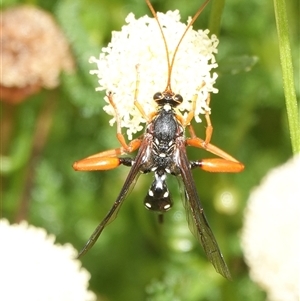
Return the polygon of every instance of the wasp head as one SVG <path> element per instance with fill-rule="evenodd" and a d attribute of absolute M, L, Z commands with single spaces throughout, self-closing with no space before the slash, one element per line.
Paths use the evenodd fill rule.
<path fill-rule="evenodd" d="M 176 107 L 182 103 L 183 101 L 183 99 L 181 95 L 179 94 L 175 94 L 172 92 L 167 91 L 163 92 L 158 92 L 154 94 L 153 98 L 156 103 L 160 106 L 163 106 L 167 104 L 170 104 L 171 107 Z"/>

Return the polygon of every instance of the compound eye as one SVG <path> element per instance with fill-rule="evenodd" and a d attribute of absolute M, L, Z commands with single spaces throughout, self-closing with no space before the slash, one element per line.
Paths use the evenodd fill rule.
<path fill-rule="evenodd" d="M 183 101 L 183 99 L 181 95 L 180 94 L 176 94 L 173 98 L 173 99 L 176 103 L 181 104 Z"/>
<path fill-rule="evenodd" d="M 156 101 L 161 100 L 163 98 L 163 94 L 160 92 L 158 92 L 154 94 L 153 99 Z"/>

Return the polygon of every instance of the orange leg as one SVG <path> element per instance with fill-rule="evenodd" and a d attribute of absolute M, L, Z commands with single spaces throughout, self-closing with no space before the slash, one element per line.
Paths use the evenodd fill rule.
<path fill-rule="evenodd" d="M 200 161 L 202 162 L 200 167 L 205 170 L 213 172 L 238 172 L 244 170 L 244 165 L 237 160 L 233 157 L 224 151 L 210 143 L 213 131 L 213 128 L 210 117 L 210 112 L 206 111 L 205 115 L 206 123 L 207 123 L 206 134 L 205 140 L 202 139 L 196 136 L 193 126 L 190 124 L 187 125 L 190 133 L 191 138 L 186 138 L 186 144 L 193 147 L 202 148 L 222 158 L 223 159 L 207 159 Z M 210 95 L 209 93 L 206 101 L 208 108 L 210 104 Z M 232 167 L 229 166 L 232 164 Z"/>
<path fill-rule="evenodd" d="M 138 138 L 139 139 L 132 140 L 126 148 L 122 147 L 114 149 L 109 150 L 95 154 L 81 160 L 77 161 L 73 164 L 73 168 L 77 171 L 87 171 L 106 170 L 113 169 L 117 167 L 121 164 L 126 165 L 126 160 L 121 158 L 116 157 L 137 150 L 140 146 L 142 139 Z"/>
<path fill-rule="evenodd" d="M 206 130 L 205 145 L 209 144 L 210 143 L 213 131 L 213 128 L 210 117 L 210 111 L 206 111 L 205 113 L 205 117 L 207 125 Z M 208 97 L 206 101 L 209 108 L 210 100 L 210 94 L 208 94 Z"/>
<path fill-rule="evenodd" d="M 113 96 L 112 93 L 109 93 L 107 96 L 110 103 L 114 109 L 116 115 L 115 115 L 117 126 L 117 135 L 116 133 L 117 138 L 121 144 L 123 149 L 127 152 L 131 152 L 130 146 L 127 144 L 125 139 L 121 131 L 121 120 L 118 112 L 117 107 L 113 100 Z"/>
<path fill-rule="evenodd" d="M 192 168 L 198 167 L 206 171 L 211 172 L 219 172 L 236 173 L 240 172 L 244 169 L 244 165 L 242 163 L 238 162 L 234 162 L 229 160 L 217 158 L 212 158 L 210 159 L 205 159 L 197 161 L 192 161 L 191 164 Z"/>
<path fill-rule="evenodd" d="M 115 112 L 115 116 L 117 125 L 117 132 L 116 136 L 122 146 L 119 148 L 113 149 L 101 152 L 87 157 L 81 160 L 77 161 L 73 164 L 73 168 L 78 171 L 110 170 L 117 167 L 121 164 L 127 164 L 123 158 L 118 158 L 118 156 L 125 154 L 130 153 L 136 150 L 140 147 L 142 140 L 142 136 L 139 138 L 133 140 L 129 143 L 127 143 L 124 136 L 121 131 L 121 119 L 116 105 L 113 99 L 113 94 L 109 93 L 107 96 L 109 101 Z M 138 97 L 140 80 L 138 65 L 136 66 L 137 74 L 136 87 L 134 97 L 134 103 L 137 108 L 145 119 L 149 122 L 158 112 L 154 112 L 148 115 L 145 112 L 142 106 L 138 101 Z"/>
<path fill-rule="evenodd" d="M 183 126 L 184 127 L 185 127 L 190 124 L 190 123 L 194 117 L 195 109 L 196 111 L 196 106 L 198 95 L 198 93 L 205 84 L 203 81 L 202 84 L 196 89 L 197 93 L 194 94 L 191 100 L 192 104 L 192 109 L 191 109 L 185 119 L 181 115 L 180 118 L 181 122 Z"/>
<path fill-rule="evenodd" d="M 200 138 L 196 137 L 194 138 L 187 138 L 186 140 L 186 144 L 189 146 L 191 146 L 204 149 L 224 159 L 235 162 L 239 162 L 239 161 L 224 151 L 210 143 L 206 145 L 205 146 L 205 141 Z"/>
<path fill-rule="evenodd" d="M 191 101 L 192 103 L 192 108 L 189 112 L 187 116 L 184 118 L 180 112 L 176 113 L 177 118 L 182 125 L 184 127 L 188 127 L 192 139 L 197 138 L 197 137 L 193 128 L 191 124 L 190 124 L 193 118 L 194 118 L 194 114 L 196 109 L 196 104 L 198 96 L 197 92 L 193 97 Z M 205 113 L 205 117 L 207 125 L 206 130 L 206 135 L 205 140 L 201 143 L 203 143 L 203 147 L 204 149 L 206 145 L 210 143 L 213 131 L 213 128 L 210 117 L 210 112 L 208 109 Z M 210 94 L 208 94 L 206 101 L 208 108 L 210 104 Z M 203 81 L 202 85 L 197 88 L 198 93 L 205 84 Z"/>
<path fill-rule="evenodd" d="M 202 148 L 222 158 L 205 159 L 198 161 L 192 162 L 192 167 L 199 167 L 206 171 L 215 172 L 240 172 L 244 169 L 244 165 L 236 159 L 224 151 L 217 147 L 209 143 L 206 145 L 205 141 L 197 137 L 193 137 L 195 138 L 190 138 L 186 139 L 186 145 L 193 146 L 198 148 Z M 194 163 L 197 165 L 193 166 L 193 164 Z"/>
<path fill-rule="evenodd" d="M 150 122 L 151 118 L 150 120 L 149 117 L 145 112 L 142 105 L 141 104 L 138 100 L 139 88 L 140 82 L 140 78 L 139 65 L 136 65 L 136 86 L 134 96 L 134 104 L 137 108 L 141 114 L 145 119 L 148 122 Z"/>
<path fill-rule="evenodd" d="M 115 102 L 114 102 L 112 93 L 109 93 L 107 96 L 110 103 L 114 109 L 116 115 L 115 115 L 117 126 L 117 135 L 116 133 L 117 138 L 122 146 L 120 149 L 121 150 L 125 153 L 129 153 L 137 149 L 139 147 L 135 148 L 133 146 L 135 145 L 136 141 L 134 143 L 134 140 L 128 144 L 127 143 L 123 134 L 122 135 L 121 126 L 121 120 Z M 148 117 L 143 110 L 141 105 L 139 104 L 137 100 L 135 100 L 135 104 L 145 119 L 148 120 L 153 114 Z M 138 79 L 137 82 L 137 86 L 135 94 L 135 97 L 137 97 L 138 85 Z"/>
<path fill-rule="evenodd" d="M 127 144 L 124 135 L 122 134 L 121 127 L 121 121 L 120 116 L 118 112 L 117 107 L 113 99 L 113 95 L 110 92 L 107 96 L 109 101 L 113 108 L 115 112 L 115 116 L 117 125 L 117 135 L 116 133 L 117 138 L 123 147 L 121 149 L 125 150 L 125 152 L 131 152 L 135 150 L 136 150 L 136 148 L 132 149 L 132 143 Z M 157 113 L 158 112 L 154 112 L 148 115 L 144 111 L 143 107 L 138 100 L 139 87 L 140 81 L 139 68 L 138 70 L 139 65 L 136 66 L 137 75 L 135 92 L 134 97 L 134 104 L 145 119 L 148 123 L 152 120 L 152 119 Z"/>
<path fill-rule="evenodd" d="M 210 111 L 206 111 L 205 113 L 205 117 L 207 125 L 206 130 L 206 134 L 205 141 L 203 141 L 203 146 L 205 149 L 205 145 L 206 145 L 210 143 L 213 131 L 213 128 L 210 117 Z M 192 126 L 189 122 L 187 123 L 188 120 L 187 120 L 183 123 L 185 127 L 187 125 L 192 139 L 197 138 L 197 137 L 194 130 Z M 209 108 L 210 100 L 210 94 L 208 94 L 208 98 L 207 98 L 206 102 Z M 197 94 L 193 97 L 195 97 L 194 102 L 196 104 Z M 187 118 L 188 119 L 191 112 L 190 112 Z M 194 114 L 193 115 L 194 117 Z"/>
<path fill-rule="evenodd" d="M 155 112 L 153 112 L 147 115 L 143 108 L 143 106 L 138 100 L 139 88 L 140 82 L 140 78 L 139 65 L 140 64 L 136 65 L 136 85 L 134 97 L 134 104 L 144 118 L 147 122 L 147 123 L 151 122 L 151 121 L 156 114 L 157 116 L 157 111 Z"/>
<path fill-rule="evenodd" d="M 224 151 L 210 143 L 213 131 L 213 128 L 210 117 L 210 111 L 205 111 L 205 117 L 207 125 L 206 132 L 206 136 L 204 140 L 196 136 L 193 126 L 190 123 L 194 115 L 195 108 L 198 95 L 196 92 L 192 99 L 193 106 L 192 110 L 188 114 L 188 116 L 184 119 L 182 115 L 178 113 L 177 117 L 178 119 L 184 127 L 187 126 L 190 133 L 191 138 L 186 138 L 186 145 L 204 149 L 220 157 L 220 158 L 205 159 L 197 161 L 191 161 L 191 167 L 193 168 L 198 167 L 206 171 L 213 172 L 240 172 L 244 169 L 244 165 L 237 160 L 233 157 Z M 210 95 L 209 93 L 206 101 L 208 108 L 210 104 Z M 201 87 L 200 85 L 197 90 L 198 91 L 203 87 L 203 83 Z"/>

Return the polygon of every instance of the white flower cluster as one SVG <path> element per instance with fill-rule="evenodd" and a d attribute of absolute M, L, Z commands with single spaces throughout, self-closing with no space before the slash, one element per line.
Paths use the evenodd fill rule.
<path fill-rule="evenodd" d="M 269 301 L 297 301 L 300 297 L 300 256 L 300 247 L 299 243 L 300 231 L 300 221 L 299 217 L 300 199 L 300 190 L 299 186 L 300 172 L 300 157 L 299 155 L 283 165 L 274 169 L 266 176 L 261 185 L 251 193 L 245 213 L 244 225 L 242 235 L 242 245 L 244 252 L 246 261 L 249 266 L 251 278 L 261 286 L 267 293 Z"/>
<path fill-rule="evenodd" d="M 136 90 L 137 74 L 137 65 L 140 79 L 138 98 L 146 114 L 152 113 L 157 110 L 153 95 L 157 92 L 163 92 L 167 86 L 168 70 L 166 51 L 162 35 L 156 20 L 146 15 L 138 19 L 131 12 L 126 19 L 127 25 L 123 26 L 121 31 L 112 33 L 112 39 L 108 46 L 102 49 L 99 58 L 91 57 L 89 62 L 97 64 L 97 70 L 92 70 L 90 74 L 96 74 L 99 79 L 99 86 L 96 90 L 100 91 L 104 90 L 108 93 L 112 93 L 121 121 L 121 127 L 127 128 L 127 134 L 130 141 L 133 135 L 144 128 L 141 124 L 146 122 L 134 104 L 134 95 Z M 209 30 L 200 30 L 196 31 L 190 28 L 183 40 L 176 55 L 171 77 L 171 86 L 174 93 L 182 95 L 184 102 L 177 108 L 182 112 L 187 112 L 191 110 L 191 98 L 198 93 L 195 116 L 196 122 L 201 122 L 199 115 L 210 109 L 205 102 L 209 92 L 215 93 L 219 92 L 213 86 L 217 77 L 216 73 L 211 74 L 211 70 L 217 67 L 214 54 L 217 53 L 218 38 L 214 35 L 208 36 Z M 169 56 L 171 61 L 177 45 L 185 30 L 187 25 L 180 22 L 180 11 L 176 10 L 165 13 L 156 13 L 163 30 L 168 47 Z M 108 104 L 103 109 L 110 115 L 116 115 L 106 96 L 105 100 Z M 115 117 L 109 121 L 112 126 L 116 121 Z M 189 17 L 187 24 L 191 21 Z"/>
<path fill-rule="evenodd" d="M 54 244 L 55 238 L 53 235 L 48 235 L 44 229 L 30 226 L 25 221 L 19 224 L 11 225 L 4 219 L 0 219 L 0 239 L 1 243 L 0 256 L 0 266 L 1 300 L 10 301 L 22 300 L 39 301 L 46 301 L 50 300 L 61 301 L 95 301 L 96 297 L 94 293 L 87 290 L 90 275 L 85 269 L 81 268 L 81 264 L 79 260 L 73 259 L 78 255 L 76 250 L 70 245 L 66 245 L 62 246 Z"/>

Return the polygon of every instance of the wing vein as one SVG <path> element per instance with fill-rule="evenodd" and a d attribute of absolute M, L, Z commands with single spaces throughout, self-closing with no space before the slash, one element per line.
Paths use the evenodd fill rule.
<path fill-rule="evenodd" d="M 177 143 L 178 151 L 177 160 L 178 160 L 177 164 L 181 174 L 182 180 L 184 185 L 185 203 L 185 208 L 187 213 L 187 217 L 188 223 L 192 233 L 196 236 L 203 248 L 209 260 L 213 265 L 216 271 L 222 275 L 226 278 L 231 279 L 231 276 L 228 268 L 225 262 L 222 254 L 218 246 L 217 242 L 209 225 L 199 198 L 191 171 L 189 161 L 187 157 L 184 141 L 180 141 Z"/>
<path fill-rule="evenodd" d="M 104 218 L 101 222 L 96 228 L 83 248 L 79 253 L 78 258 L 82 256 L 88 252 L 92 247 L 95 243 L 106 226 L 116 218 L 118 212 L 130 189 L 135 183 L 139 172 L 141 168 L 142 163 L 148 159 L 144 156 L 147 156 L 149 152 L 149 143 L 144 139 L 139 149 L 139 151 L 136 157 L 133 165 L 131 168 L 129 173 L 119 194 L 117 198 L 112 207 Z"/>

